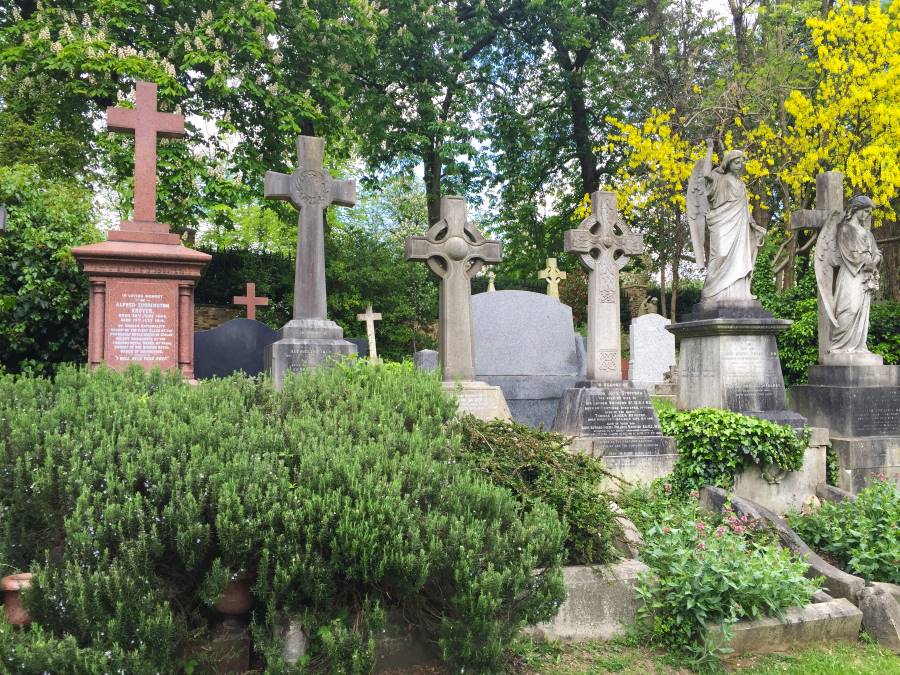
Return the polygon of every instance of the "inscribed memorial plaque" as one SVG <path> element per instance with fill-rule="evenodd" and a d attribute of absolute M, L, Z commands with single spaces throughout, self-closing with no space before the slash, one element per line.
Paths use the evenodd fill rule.
<path fill-rule="evenodd" d="M 114 280 L 107 284 L 106 344 L 104 352 L 111 367 L 122 368 L 134 362 L 146 367 L 174 368 L 178 366 L 177 343 L 178 286 L 170 282 Z"/>

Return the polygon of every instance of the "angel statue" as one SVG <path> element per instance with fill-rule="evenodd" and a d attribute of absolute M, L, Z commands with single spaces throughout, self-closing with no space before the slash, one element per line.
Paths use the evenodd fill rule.
<path fill-rule="evenodd" d="M 701 302 L 726 303 L 744 303 L 755 298 L 750 292 L 750 281 L 757 253 L 766 231 L 755 223 L 750 214 L 747 191 L 741 177 L 745 172 L 745 156 L 741 150 L 730 150 L 725 153 L 719 166 L 712 169 L 713 139 L 707 139 L 707 155 L 696 163 L 688 183 L 686 210 L 696 262 L 702 267 L 706 267 L 706 276 L 701 297 Z"/>
<path fill-rule="evenodd" d="M 878 266 L 882 257 L 871 229 L 871 215 L 875 204 L 868 196 L 858 196 L 853 198 L 845 212 L 833 212 L 826 220 L 817 239 L 814 262 L 817 281 L 828 333 L 826 343 L 829 353 L 868 354 L 867 341 L 870 307 L 873 295 L 879 288 Z"/>

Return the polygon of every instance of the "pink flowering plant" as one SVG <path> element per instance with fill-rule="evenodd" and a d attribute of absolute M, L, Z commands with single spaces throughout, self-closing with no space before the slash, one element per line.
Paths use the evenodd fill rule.
<path fill-rule="evenodd" d="M 739 620 L 781 615 L 784 608 L 807 604 L 820 583 L 804 576 L 806 565 L 776 543 L 773 538 L 756 534 L 762 528 L 756 521 L 727 511 L 722 521 L 702 513 L 695 498 L 679 502 L 669 501 L 669 510 L 645 530 L 645 545 L 640 557 L 651 569 L 640 581 L 637 591 L 644 603 L 638 613 L 639 627 L 653 641 L 691 658 L 698 664 L 713 660 L 725 649 L 721 645 L 730 638 L 732 625 Z"/>

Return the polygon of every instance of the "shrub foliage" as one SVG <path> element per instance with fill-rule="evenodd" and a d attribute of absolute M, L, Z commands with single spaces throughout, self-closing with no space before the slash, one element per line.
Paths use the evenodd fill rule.
<path fill-rule="evenodd" d="M 609 562 L 616 558 L 612 542 L 622 529 L 609 506 L 609 497 L 600 490 L 600 484 L 607 475 L 600 460 L 585 454 L 574 454 L 567 451 L 568 440 L 562 435 L 507 421 L 484 422 L 467 415 L 459 424 L 463 437 L 460 456 L 463 462 L 495 483 L 509 489 L 527 506 L 543 503 L 551 505 L 563 518 L 567 527 L 566 551 L 569 564 L 588 564 Z"/>
<path fill-rule="evenodd" d="M 435 641 L 450 662 L 484 673 L 497 669 L 505 643 L 523 623 L 550 617 L 563 597 L 560 568 L 565 532 L 555 512 L 536 499 L 525 507 L 506 491 L 454 462 L 460 438 L 446 430 L 455 409 L 435 380 L 398 365 L 375 367 L 353 363 L 296 376 L 279 394 L 265 380 L 236 377 L 191 387 L 168 375 L 131 370 L 124 374 L 61 368 L 53 380 L 0 375 L 0 557 L 8 566 L 37 572 L 35 588 L 24 598 L 40 630 L 25 634 L 0 631 L 0 650 L 14 671 L 29 659 L 40 671 L 73 672 L 78 659 L 91 652 L 106 653 L 104 670 L 175 672 L 183 665 L 180 649 L 191 636 L 202 636 L 213 615 L 211 608 L 230 577 L 245 570 L 254 573 L 254 624 L 257 634 L 270 633 L 274 622 L 285 615 L 300 616 L 313 644 L 304 665 L 329 672 L 365 672 L 371 664 L 375 635 L 386 607 L 397 605 Z M 56 671 L 55 648 L 72 655 L 72 665 Z M 266 668 L 280 671 L 275 649 Z"/>
<path fill-rule="evenodd" d="M 732 487 L 735 476 L 751 463 L 761 466 L 773 465 L 792 472 L 801 468 L 809 436 L 808 431 L 798 434 L 791 427 L 730 411 L 708 408 L 700 408 L 688 411 L 677 411 L 671 406 L 659 405 L 658 412 L 663 433 L 676 439 L 679 454 L 672 476 L 672 484 L 682 493 L 708 485 Z"/>
<path fill-rule="evenodd" d="M 862 577 L 868 581 L 879 581 L 900 584 L 900 496 L 892 482 L 882 478 L 876 479 L 857 495 L 856 501 L 824 502 L 818 511 L 809 515 L 790 513 L 788 519 L 793 529 L 812 547 L 836 561 L 838 565 L 846 571 Z"/>

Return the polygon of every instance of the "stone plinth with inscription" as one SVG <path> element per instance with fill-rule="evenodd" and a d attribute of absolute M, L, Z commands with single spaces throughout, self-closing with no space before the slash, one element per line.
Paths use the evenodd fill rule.
<path fill-rule="evenodd" d="M 726 409 L 801 428 L 805 421 L 800 415 L 787 409 L 785 390 L 776 340 L 776 336 L 790 326 L 791 321 L 773 318 L 756 300 L 739 304 L 717 305 L 700 304 L 680 322 L 667 327 L 680 341 L 678 367 L 677 408 L 684 410 L 706 407 Z"/>
<path fill-rule="evenodd" d="M 117 370 L 134 363 L 148 368 L 179 369 L 187 379 L 194 379 L 194 287 L 211 255 L 183 247 L 179 235 L 169 232 L 169 225 L 156 222 L 156 140 L 157 136 L 173 138 L 183 136 L 183 116 L 157 112 L 156 84 L 138 82 L 136 89 L 136 103 L 134 109 L 108 108 L 108 129 L 134 134 L 135 140 L 134 218 L 121 223 L 119 229 L 109 232 L 107 241 L 71 249 L 90 280 L 88 363 L 92 368 L 104 363 Z"/>
<path fill-rule="evenodd" d="M 619 271 L 628 261 L 628 256 L 639 254 L 644 250 L 641 235 L 633 234 L 617 213 L 614 192 L 595 192 L 591 198 L 591 212 L 576 229 L 567 231 L 565 237 L 565 251 L 579 254 L 580 261 L 588 271 L 588 326 L 586 378 L 564 392 L 559 402 L 552 430 L 574 437 L 573 450 L 587 452 L 604 460 L 607 470 L 630 482 L 649 482 L 671 472 L 677 455 L 673 438 L 663 436 L 647 390 L 622 381 L 619 308 Z"/>
<path fill-rule="evenodd" d="M 807 418 L 811 426 L 828 427 L 832 449 L 837 454 L 839 469 L 839 488 L 855 493 L 869 483 L 873 474 L 884 473 L 900 488 L 900 366 L 857 366 L 813 365 L 809 371 L 808 384 L 791 387 L 790 394 L 792 407 Z"/>

